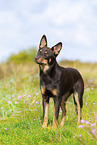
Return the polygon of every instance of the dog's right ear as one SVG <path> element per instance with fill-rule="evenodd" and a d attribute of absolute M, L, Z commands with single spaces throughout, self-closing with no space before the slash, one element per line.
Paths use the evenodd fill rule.
<path fill-rule="evenodd" d="M 45 35 L 43 35 L 40 41 L 39 49 L 40 48 L 44 48 L 42 47 L 47 46 L 47 39 Z"/>

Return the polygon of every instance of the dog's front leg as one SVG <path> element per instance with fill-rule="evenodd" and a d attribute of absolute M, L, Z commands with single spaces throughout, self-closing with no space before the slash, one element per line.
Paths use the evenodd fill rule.
<path fill-rule="evenodd" d="M 53 127 L 56 128 L 58 123 L 58 119 L 60 106 L 61 102 L 61 98 L 60 98 L 56 96 L 54 99 L 54 112 L 53 123 Z"/>
<path fill-rule="evenodd" d="M 48 118 L 49 106 L 49 97 L 47 97 L 43 96 L 43 126 L 41 127 L 47 127 L 48 122 Z"/>

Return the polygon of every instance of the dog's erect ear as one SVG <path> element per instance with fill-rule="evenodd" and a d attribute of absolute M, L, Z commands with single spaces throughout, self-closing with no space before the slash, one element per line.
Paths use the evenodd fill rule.
<path fill-rule="evenodd" d="M 39 48 L 43 48 L 41 47 L 47 46 L 47 39 L 45 35 L 43 35 L 40 42 Z"/>
<path fill-rule="evenodd" d="M 53 50 L 56 57 L 57 57 L 62 47 L 62 42 L 60 42 L 51 48 L 52 50 L 52 52 Z"/>

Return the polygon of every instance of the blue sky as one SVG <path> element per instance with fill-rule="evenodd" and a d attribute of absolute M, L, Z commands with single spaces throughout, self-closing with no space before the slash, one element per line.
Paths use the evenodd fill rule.
<path fill-rule="evenodd" d="M 40 39 L 44 33 L 47 37 L 48 41 L 48 46 L 52 46 L 61 41 L 63 42 L 63 47 L 58 58 L 58 60 L 65 59 L 74 60 L 78 59 L 85 62 L 89 61 L 93 62 L 97 61 L 97 0 L 0 0 L 0 61 L 2 61 L 6 59 L 10 54 L 16 53 L 25 48 L 26 49 L 30 47 L 34 46 L 38 47 Z"/>

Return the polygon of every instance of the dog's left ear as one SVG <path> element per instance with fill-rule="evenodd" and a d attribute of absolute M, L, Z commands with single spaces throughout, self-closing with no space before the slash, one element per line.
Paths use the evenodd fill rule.
<path fill-rule="evenodd" d="M 43 35 L 40 41 L 39 49 L 40 48 L 44 48 L 42 47 L 47 46 L 47 39 L 45 35 Z"/>
<path fill-rule="evenodd" d="M 51 48 L 52 50 L 53 52 L 54 50 L 55 57 L 57 57 L 62 47 L 62 42 L 60 42 Z"/>

